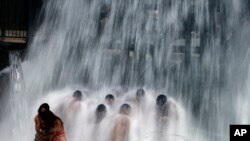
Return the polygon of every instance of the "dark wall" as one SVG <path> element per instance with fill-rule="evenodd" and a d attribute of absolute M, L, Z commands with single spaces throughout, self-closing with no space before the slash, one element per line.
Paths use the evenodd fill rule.
<path fill-rule="evenodd" d="M 32 35 L 34 25 L 38 19 L 37 17 L 41 11 L 41 9 L 44 0 L 0 0 L 0 71 L 9 65 L 9 57 L 8 52 L 12 50 L 22 50 L 26 49 L 27 45 L 27 42 Z M 21 42 L 17 43 L 15 42 L 20 39 L 26 42 Z"/>
<path fill-rule="evenodd" d="M 28 5 L 28 1 L 30 0 L 1 0 L 0 3 L 0 29 L 3 31 L 8 31 L 8 33 L 4 32 L 1 32 L 0 36 L 10 37 L 27 37 L 23 34 L 25 33 L 15 33 L 12 31 L 17 30 L 27 30 L 28 28 L 28 11 L 29 13 Z"/>
<path fill-rule="evenodd" d="M 10 87 L 9 82 L 10 82 L 9 79 L 10 81 L 9 73 L 4 73 L 0 71 L 0 103 L 4 103 L 6 99 L 9 95 L 8 96 L 9 90 L 9 85 Z M 3 113 L 4 107 L 3 109 L 3 105 L 0 109 L 0 113 Z M 5 115 L 4 114 L 0 114 L 0 120 L 0 122 L 2 117 L 1 115 Z"/>
<path fill-rule="evenodd" d="M 0 0 L 0 37 L 28 37 L 29 35 L 29 29 L 32 27 L 37 15 L 40 11 L 43 1 L 44 0 Z"/>
<path fill-rule="evenodd" d="M 1 50 L 1 47 L 0 50 L 0 71 L 4 68 L 9 65 L 9 60 L 8 51 L 4 50 Z"/>
<path fill-rule="evenodd" d="M 247 3 L 247 8 L 250 15 L 250 0 L 248 0 Z"/>

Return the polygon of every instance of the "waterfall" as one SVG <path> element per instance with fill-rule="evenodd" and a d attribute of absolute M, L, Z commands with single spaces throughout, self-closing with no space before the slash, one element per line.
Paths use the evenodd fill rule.
<path fill-rule="evenodd" d="M 103 102 L 104 95 L 117 91 L 122 94 L 120 103 L 128 96 L 134 94 L 137 88 L 144 88 L 147 94 L 148 120 L 146 120 L 146 114 L 133 118 L 131 141 L 148 140 L 155 140 L 156 128 L 154 124 L 154 103 L 157 95 L 163 93 L 172 98 L 178 105 L 180 121 L 176 127 L 180 133 L 170 133 L 178 139 L 169 138 L 171 140 L 216 141 L 229 140 L 229 124 L 249 123 L 249 94 L 248 86 L 249 82 L 249 34 L 249 8 L 246 0 L 136 0 L 47 0 L 43 6 L 39 21 L 41 22 L 30 42 L 26 57 L 22 64 L 16 67 L 15 55 L 11 54 L 11 76 L 13 76 L 11 86 L 13 90 L 18 91 L 12 93 L 11 98 L 6 98 L 5 108 L 14 103 L 13 109 L 7 112 L 0 124 L 0 138 L 11 141 L 22 140 L 31 140 L 34 136 L 34 123 L 33 119 L 39 106 L 43 102 L 48 102 L 55 112 L 76 89 L 89 92 L 88 100 L 92 101 L 88 108 L 85 107 L 77 117 L 84 120 L 76 120 L 82 127 L 76 127 L 75 137 L 70 140 L 80 140 L 84 134 L 86 140 L 90 141 L 92 133 L 83 127 L 95 128 L 91 122 L 86 121 L 93 116 L 94 107 Z M 111 122 L 107 119 L 100 128 L 100 137 L 105 136 L 112 129 L 103 130 Z M 148 121 L 148 125 L 143 125 L 142 120 Z M 21 73 L 22 78 L 18 79 Z"/>

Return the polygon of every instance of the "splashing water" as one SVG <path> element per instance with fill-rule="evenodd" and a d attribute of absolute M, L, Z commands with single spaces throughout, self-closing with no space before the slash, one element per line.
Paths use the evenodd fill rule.
<path fill-rule="evenodd" d="M 148 141 L 155 140 L 158 133 L 163 138 L 175 138 L 176 141 L 188 140 L 186 128 L 186 122 L 183 109 L 178 105 L 179 122 L 174 124 L 175 125 L 170 124 L 168 128 L 165 132 L 159 132 L 157 127 L 155 125 L 155 92 L 148 90 L 146 94 L 145 104 L 140 111 L 135 102 L 132 99 L 136 98 L 134 94 L 135 90 L 132 90 L 115 98 L 115 106 L 112 108 L 108 108 L 107 114 L 100 124 L 96 124 L 96 120 L 95 111 L 98 104 L 105 103 L 104 99 L 105 95 L 103 94 L 111 92 L 106 88 L 104 88 L 99 91 L 92 92 L 92 96 L 84 98 L 81 103 L 77 111 L 67 109 L 72 98 L 72 94 L 75 90 L 71 88 L 67 88 L 59 91 L 52 92 L 46 96 L 38 100 L 36 103 L 48 102 L 51 106 L 53 111 L 63 119 L 67 136 L 69 140 L 76 141 L 84 139 L 85 140 L 99 140 L 108 141 L 112 136 L 112 132 L 119 107 L 124 103 L 129 103 L 132 107 L 132 112 L 130 116 L 131 128 L 129 136 L 129 140 L 134 141 Z M 39 104 L 36 104 L 35 107 L 39 107 Z M 36 114 L 36 109 L 32 111 Z"/>
<path fill-rule="evenodd" d="M 126 97 L 135 93 L 135 89 L 141 87 L 146 88 L 148 111 L 139 116 L 132 115 L 131 119 L 132 123 L 130 136 L 129 140 L 134 141 L 144 140 L 151 141 L 155 140 L 158 133 L 154 121 L 155 99 L 158 94 L 164 93 L 173 98 L 178 106 L 179 122 L 169 126 L 175 130 L 164 133 L 160 136 L 169 140 L 216 141 L 223 141 L 229 138 L 228 132 L 230 124 L 239 123 L 249 123 L 249 102 L 250 98 L 248 86 L 249 82 L 249 38 L 249 25 L 247 1 L 229 0 L 103 0 L 48 0 L 44 5 L 40 18 L 42 22 L 30 44 L 27 57 L 21 66 L 16 53 L 11 54 L 11 82 L 12 92 L 11 97 L 6 98 L 5 102 L 0 104 L 6 111 L 0 123 L 0 140 L 16 141 L 21 140 L 32 140 L 34 136 L 34 116 L 39 105 L 43 102 L 48 102 L 55 112 L 70 96 L 75 89 L 88 89 L 90 94 L 88 98 L 90 105 L 84 105 L 78 116 L 69 119 L 77 126 L 74 132 L 67 132 L 70 140 L 79 140 L 83 138 L 88 141 L 92 141 L 95 127 L 92 120 L 94 110 L 108 92 L 113 89 L 120 89 L 124 90 L 121 101 L 116 103 L 118 107 L 123 103 Z M 112 115 L 108 115 L 98 129 L 97 139 L 106 140 L 111 131 Z"/>

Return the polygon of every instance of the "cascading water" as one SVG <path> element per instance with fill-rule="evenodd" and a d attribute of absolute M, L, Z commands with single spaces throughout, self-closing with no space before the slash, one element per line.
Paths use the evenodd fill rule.
<path fill-rule="evenodd" d="M 23 73 L 23 88 L 15 95 L 2 104 L 7 109 L 0 124 L 0 139 L 13 141 L 22 140 L 32 140 L 35 134 L 33 118 L 39 105 L 43 102 L 48 102 L 55 112 L 69 98 L 75 89 L 87 89 L 90 94 L 82 106 L 83 108 L 74 119 L 74 132 L 69 133 L 69 140 L 77 141 L 82 139 L 92 141 L 93 134 L 100 140 L 107 140 L 111 131 L 110 127 L 112 116 L 106 119 L 95 134 L 93 132 L 95 128 L 91 119 L 97 104 L 102 103 L 105 95 L 113 89 L 121 90 L 122 95 L 116 105 L 120 106 L 128 96 L 134 94 L 137 87 L 145 88 L 147 96 L 146 100 L 147 112 L 132 117 L 131 135 L 129 139 L 133 141 L 146 140 L 151 141 L 156 140 L 157 129 L 154 123 L 154 109 L 155 99 L 158 94 L 163 93 L 174 98 L 177 104 L 180 117 L 178 124 L 173 126 L 174 130 L 160 136 L 172 140 L 215 141 L 226 141 L 229 137 L 229 125 L 235 123 L 250 123 L 248 118 L 250 113 L 247 109 L 249 98 L 247 86 L 249 79 L 248 65 L 249 30 L 249 19 L 247 19 L 247 1 L 230 0 L 102 0 L 46 0 L 40 18 L 42 22 L 30 44 L 27 57 L 22 65 Z M 17 92 L 16 85 L 18 80 L 11 79 L 12 89 Z M 13 110 L 9 109 L 14 103 Z M 12 71 L 19 70 L 12 67 Z"/>

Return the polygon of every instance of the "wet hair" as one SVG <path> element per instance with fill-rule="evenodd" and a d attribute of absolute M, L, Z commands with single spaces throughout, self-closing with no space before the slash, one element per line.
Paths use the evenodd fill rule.
<path fill-rule="evenodd" d="M 156 104 L 159 106 L 163 106 L 167 101 L 167 96 L 162 94 L 161 94 L 157 97 L 156 102 Z"/>
<path fill-rule="evenodd" d="M 73 97 L 77 99 L 75 100 L 79 100 L 79 102 L 82 98 L 82 92 L 80 90 L 76 90 L 73 94 Z"/>
<path fill-rule="evenodd" d="M 49 111 L 50 109 L 49 105 L 47 104 L 49 103 L 44 103 L 41 105 L 40 106 L 38 110 L 38 114 L 42 113 L 42 109 L 46 109 L 44 110 Z"/>
<path fill-rule="evenodd" d="M 129 104 L 125 103 L 126 104 L 121 105 L 120 110 L 119 112 L 122 113 L 127 110 L 128 110 L 129 113 L 131 110 L 131 106 Z"/>
<path fill-rule="evenodd" d="M 54 122 L 57 120 L 60 120 L 61 122 L 60 118 L 58 118 L 55 114 L 50 111 L 50 108 L 48 104 L 47 103 L 43 103 L 39 108 L 38 110 L 38 114 L 40 118 L 44 121 L 45 128 L 48 129 L 46 130 L 52 129 L 50 128 L 54 126 Z M 46 110 L 42 111 L 43 107 L 44 109 Z"/>
<path fill-rule="evenodd" d="M 108 94 L 109 95 L 106 95 L 105 99 L 108 100 L 106 99 L 110 99 L 114 100 L 114 96 L 112 94 Z"/>
<path fill-rule="evenodd" d="M 105 117 L 107 110 L 106 111 L 106 106 L 103 104 L 101 104 L 97 106 L 96 111 L 96 123 L 98 123 Z"/>
<path fill-rule="evenodd" d="M 144 89 L 139 89 L 136 91 L 136 95 L 137 99 L 138 99 L 145 96 L 145 92 Z"/>
<path fill-rule="evenodd" d="M 96 111 L 99 112 L 105 112 L 106 110 L 106 106 L 104 104 L 100 104 L 99 106 L 98 104 Z"/>

